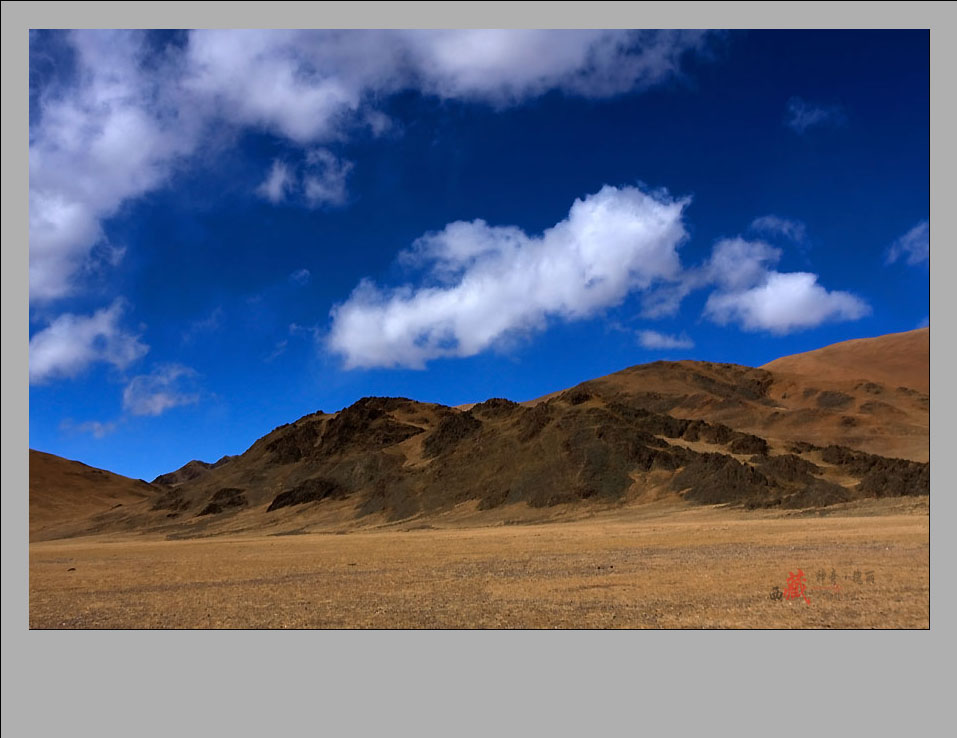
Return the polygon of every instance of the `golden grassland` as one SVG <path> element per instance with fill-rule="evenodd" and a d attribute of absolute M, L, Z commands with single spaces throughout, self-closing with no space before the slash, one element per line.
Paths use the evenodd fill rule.
<path fill-rule="evenodd" d="M 477 527 L 412 526 L 293 535 L 233 535 L 187 540 L 134 537 L 91 537 L 30 544 L 30 628 L 929 628 L 929 503 L 924 497 L 864 501 L 817 512 L 746 512 L 718 507 L 645 504 L 571 521 Z M 789 572 L 804 571 L 809 601 L 770 598 L 774 586 L 785 592 Z"/>

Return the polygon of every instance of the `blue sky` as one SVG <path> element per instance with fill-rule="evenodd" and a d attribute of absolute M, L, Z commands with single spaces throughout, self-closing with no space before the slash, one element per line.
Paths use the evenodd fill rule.
<path fill-rule="evenodd" d="M 501 396 L 524 400 L 638 363 L 685 358 L 754 364 L 846 339 L 912 329 L 929 321 L 929 35 L 918 31 L 585 32 L 81 32 L 30 32 L 30 446 L 136 477 L 151 478 L 193 459 L 239 453 L 271 429 L 317 409 L 336 410 L 365 395 L 399 395 L 451 405 Z"/>

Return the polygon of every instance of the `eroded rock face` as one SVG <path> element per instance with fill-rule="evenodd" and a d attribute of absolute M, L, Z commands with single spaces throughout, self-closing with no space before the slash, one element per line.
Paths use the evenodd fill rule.
<path fill-rule="evenodd" d="M 279 435 L 267 445 L 274 463 L 281 464 L 295 463 L 304 459 L 327 457 L 355 452 L 373 451 L 399 443 L 424 431 L 420 427 L 396 420 L 391 414 L 395 410 L 417 404 L 405 398 L 365 397 L 335 415 L 306 420 L 282 429 Z"/>
<path fill-rule="evenodd" d="M 413 402 L 404 398 L 388 398 L 366 397 L 342 411 L 328 422 L 320 444 L 321 453 L 328 455 L 347 452 L 351 450 L 376 450 L 397 444 L 413 436 L 423 432 L 422 428 L 396 420 L 390 413 L 398 408 L 407 406 Z"/>
<path fill-rule="evenodd" d="M 929 494 L 930 477 L 928 464 L 873 455 L 839 446 L 831 445 L 822 450 L 822 459 L 828 463 L 838 465 L 849 474 L 862 479 L 856 488 L 862 496 L 891 496 L 924 495 Z"/>
<path fill-rule="evenodd" d="M 325 421 L 311 421 L 298 426 L 288 427 L 282 435 L 270 443 L 267 447 L 273 454 L 273 462 L 277 464 L 285 464 L 294 463 L 314 453 L 316 445 L 323 432 Z"/>
<path fill-rule="evenodd" d="M 349 493 L 335 481 L 321 478 L 309 479 L 292 489 L 283 492 L 276 496 L 267 509 L 267 513 L 285 507 L 320 501 L 327 499 L 341 499 Z"/>
<path fill-rule="evenodd" d="M 229 509 L 234 509 L 246 507 L 249 504 L 242 490 L 237 488 L 224 488 L 217 491 L 210 499 L 208 503 L 197 515 L 202 516 L 221 513 Z"/>
<path fill-rule="evenodd" d="M 483 402 L 475 405 L 469 410 L 474 416 L 482 418 L 495 418 L 509 416 L 521 411 L 521 405 L 515 402 L 502 398 L 491 398 Z"/>
<path fill-rule="evenodd" d="M 454 412 L 446 415 L 442 418 L 438 425 L 425 440 L 423 446 L 426 457 L 435 457 L 453 448 L 458 444 L 478 433 L 482 426 L 482 422 L 475 417 L 471 412 Z"/>
<path fill-rule="evenodd" d="M 617 394 L 608 399 L 599 389 L 575 389 L 529 408 L 498 398 L 479 403 L 467 411 L 419 403 L 402 398 L 364 398 L 335 416 L 310 416 L 283 429 L 266 445 L 274 462 L 311 469 L 306 479 L 294 473 L 290 478 L 302 480 L 269 499 L 268 510 L 355 496 L 357 516 L 383 512 L 389 520 L 446 508 L 466 500 L 477 500 L 480 510 L 515 502 L 544 507 L 586 500 L 619 501 L 635 486 L 636 475 L 657 474 L 686 499 L 703 504 L 730 504 L 753 508 L 777 506 L 791 508 L 823 506 L 864 496 L 914 494 L 928 488 L 926 465 L 874 456 L 836 446 L 823 448 L 807 442 L 790 444 L 788 453 L 773 452 L 765 438 L 718 423 L 677 417 L 630 404 Z M 210 498 L 200 514 L 210 515 L 237 509 L 241 505 L 224 494 Z M 421 433 L 421 462 L 409 464 L 400 444 Z M 845 488 L 826 477 L 833 466 L 840 467 L 842 478 L 852 476 L 861 481 Z M 171 496 L 166 502 L 171 510 L 184 503 Z M 808 459 L 809 455 L 822 459 L 827 469 Z M 744 393 L 759 394 L 761 382 Z"/>

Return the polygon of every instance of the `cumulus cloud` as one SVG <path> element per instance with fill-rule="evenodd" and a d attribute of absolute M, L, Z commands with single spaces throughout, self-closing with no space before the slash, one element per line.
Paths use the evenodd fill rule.
<path fill-rule="evenodd" d="M 907 265 L 915 265 L 929 261 L 929 221 L 925 220 L 916 225 L 892 244 L 886 258 L 886 263 L 891 264 L 902 258 L 906 260 Z"/>
<path fill-rule="evenodd" d="M 566 218 L 537 237 L 515 226 L 491 226 L 482 220 L 458 221 L 420 238 L 398 257 L 403 266 L 422 270 L 420 284 L 387 289 L 363 279 L 345 302 L 334 307 L 326 345 L 344 358 L 345 368 L 394 367 L 422 368 L 430 359 L 472 356 L 514 336 L 542 329 L 550 318 L 569 321 L 591 317 L 636 292 L 642 295 L 642 317 L 653 318 L 676 314 L 684 297 L 696 290 L 711 289 L 702 316 L 718 324 L 737 324 L 745 330 L 784 334 L 833 321 L 858 319 L 870 313 L 870 306 L 855 294 L 823 288 L 815 274 L 804 272 L 783 273 L 775 269 L 783 251 L 762 241 L 737 237 L 718 240 L 707 260 L 691 269 L 681 266 L 677 248 L 687 238 L 682 216 L 689 199 L 674 199 L 664 191 L 650 192 L 638 188 L 605 186 L 597 193 L 575 201 Z M 648 329 L 637 332 L 640 345 L 654 349 L 692 348 L 694 344 L 687 335 L 673 336 Z"/>
<path fill-rule="evenodd" d="M 391 123 L 378 106 L 390 95 L 406 90 L 452 99 L 506 106 L 555 90 L 586 97 L 603 97 L 647 88 L 680 74 L 683 57 L 707 50 L 708 34 L 686 31 L 437 30 L 431 31 L 253 30 L 199 30 L 188 33 L 185 44 L 156 51 L 144 32 L 83 30 L 63 36 L 75 54 L 75 74 L 39 89 L 30 131 L 30 302 L 66 297 L 78 289 L 78 279 L 95 246 L 104 240 L 103 225 L 126 202 L 166 184 L 176 168 L 194 154 L 211 131 L 258 129 L 292 142 L 307 152 L 317 145 L 346 142 L 359 128 L 379 136 Z M 299 186 L 310 206 L 342 205 L 346 200 L 346 179 L 353 164 L 318 148 L 307 159 Z M 284 200 L 293 184 L 288 166 L 276 161 L 256 192 L 274 203 Z"/>
<path fill-rule="evenodd" d="M 575 201 L 567 217 L 537 237 L 514 226 L 491 226 L 482 220 L 452 222 L 440 231 L 422 236 L 402 258 L 404 262 L 424 269 L 427 286 L 382 289 L 365 279 L 345 302 L 332 309 L 332 324 L 327 340 L 330 348 L 344 357 L 346 368 L 382 366 L 423 367 L 428 360 L 443 357 L 474 355 L 508 336 L 541 329 L 549 317 L 565 320 L 584 319 L 621 302 L 632 290 L 643 290 L 658 282 L 677 279 L 681 270 L 677 247 L 687 237 L 681 217 L 688 199 L 675 199 L 663 192 L 645 192 L 637 188 L 605 186 L 597 193 Z"/>
<path fill-rule="evenodd" d="M 766 215 L 754 219 L 750 226 L 750 231 L 772 235 L 779 235 L 789 240 L 799 244 L 804 242 L 806 238 L 806 226 L 802 221 L 784 218 L 774 215 Z"/>
<path fill-rule="evenodd" d="M 367 126 L 374 134 L 385 130 L 390 123 L 374 104 L 375 97 L 412 89 L 442 98 L 487 102 L 498 105 L 516 104 L 551 90 L 589 97 L 603 97 L 646 88 L 679 74 L 683 57 L 705 50 L 709 34 L 698 31 L 546 30 L 413 30 L 321 31 L 205 30 L 190 33 L 184 86 L 211 108 L 226 111 L 234 121 L 268 130 L 301 144 L 340 140 L 346 135 L 344 124 Z"/>
<path fill-rule="evenodd" d="M 70 83 L 51 84 L 38 95 L 38 120 L 30 129 L 29 173 L 30 301 L 48 300 L 69 295 L 76 290 L 75 278 L 89 260 L 92 248 L 103 240 L 102 221 L 115 213 L 123 202 L 154 189 L 168 177 L 175 159 L 192 151 L 195 136 L 190 115 L 178 110 L 159 60 L 159 68 L 148 74 L 142 68 L 146 53 L 143 35 L 120 31 L 76 31 L 67 36 L 75 53 L 76 72 Z"/>
<path fill-rule="evenodd" d="M 196 403 L 199 399 L 199 394 L 190 390 L 197 373 L 189 367 L 177 364 L 164 364 L 149 374 L 136 376 L 126 386 L 123 393 L 123 408 L 133 415 L 157 416 L 174 407 Z"/>
<path fill-rule="evenodd" d="M 29 341 L 29 375 L 31 384 L 40 383 L 51 379 L 76 376 L 90 365 L 99 362 L 110 364 L 120 369 L 124 369 L 147 353 L 149 347 L 141 342 L 137 336 L 123 329 L 119 323 L 127 304 L 118 298 L 110 307 L 101 309 L 89 316 L 68 313 L 59 316 L 48 326 L 34 335 Z"/>
<path fill-rule="evenodd" d="M 687 335 L 683 333 L 679 336 L 665 334 L 652 330 L 643 330 L 638 332 L 638 340 L 641 346 L 648 349 L 689 349 L 694 347 L 694 342 Z"/>
<path fill-rule="evenodd" d="M 701 51 L 705 46 L 706 34 L 698 31 L 640 31 L 594 30 L 572 31 L 540 30 L 458 30 L 454 31 L 415 31 L 404 34 L 409 56 L 425 91 L 445 98 L 480 99 L 501 105 L 512 103 L 556 89 L 569 94 L 591 97 L 605 97 L 654 85 L 678 73 L 682 57 L 691 52 Z"/>
<path fill-rule="evenodd" d="M 860 319 L 871 311 L 865 302 L 851 293 L 840 291 L 829 291 L 817 283 L 817 275 L 804 272 L 784 273 L 769 271 L 764 279 L 754 287 L 735 291 L 719 291 L 711 294 L 706 303 L 704 313 L 706 317 L 719 324 L 737 323 L 744 329 L 750 331 L 765 331 L 780 335 L 817 326 L 825 322 Z"/>
<path fill-rule="evenodd" d="M 785 120 L 785 124 L 799 135 L 805 133 L 809 128 L 817 126 L 838 126 L 843 124 L 846 120 L 843 110 L 838 106 L 826 106 L 809 103 L 798 97 L 792 97 L 787 104 Z"/>
<path fill-rule="evenodd" d="M 817 326 L 825 322 L 843 320 L 856 320 L 868 314 L 870 309 L 866 302 L 854 295 L 840 291 L 829 291 L 819 284 L 817 275 L 805 272 L 782 273 L 773 269 L 782 255 L 781 250 L 760 241 L 749 241 L 739 237 L 717 241 L 710 258 L 701 271 L 706 281 L 716 287 L 705 303 L 704 316 L 718 324 L 738 323 L 746 331 L 764 331 L 780 335 Z"/>
<path fill-rule="evenodd" d="M 750 241 L 740 237 L 722 239 L 715 244 L 710 257 L 702 264 L 695 267 L 683 269 L 674 282 L 660 285 L 642 295 L 642 318 L 657 319 L 676 315 L 685 297 L 694 291 L 713 286 L 726 292 L 746 289 L 765 280 L 769 272 L 769 267 L 777 262 L 782 254 L 781 250 L 761 241 Z"/>

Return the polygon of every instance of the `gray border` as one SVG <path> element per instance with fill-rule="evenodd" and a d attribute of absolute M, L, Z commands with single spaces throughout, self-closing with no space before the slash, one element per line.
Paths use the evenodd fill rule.
<path fill-rule="evenodd" d="M 476 27 L 932 28 L 932 206 L 934 243 L 955 243 L 953 223 L 946 217 L 952 192 L 954 109 L 947 73 L 955 68 L 954 33 L 945 22 L 945 5 L 926 3 L 588 3 L 583 5 L 519 3 L 210 3 L 4 2 L 2 6 L 2 204 L 3 362 L 2 371 L 3 609 L 3 727 L 19 735 L 83 734 L 116 735 L 179 732 L 277 732 L 286 727 L 338 728 L 365 734 L 376 728 L 397 732 L 500 731 L 534 727 L 534 732 L 646 726 L 661 719 L 672 728 L 752 727 L 762 732 L 886 728 L 914 729 L 943 705 L 943 676 L 927 668 L 941 648 L 931 640 L 953 620 L 953 593 L 947 585 L 932 592 L 932 632 L 918 633 L 734 633 L 350 633 L 48 633 L 27 631 L 26 501 L 27 347 L 27 138 L 27 27 L 364 27 Z M 953 435 L 946 423 L 953 395 L 947 384 L 936 382 L 931 423 L 935 519 L 946 521 L 951 503 L 943 482 L 954 477 L 943 451 Z M 952 264 L 951 248 L 933 248 L 932 305 L 942 318 L 951 300 L 941 279 Z M 942 377 L 953 357 L 946 321 L 939 320 L 932 338 L 932 377 Z M 942 551 L 949 542 L 938 523 L 932 541 L 933 561 L 954 560 Z"/>

